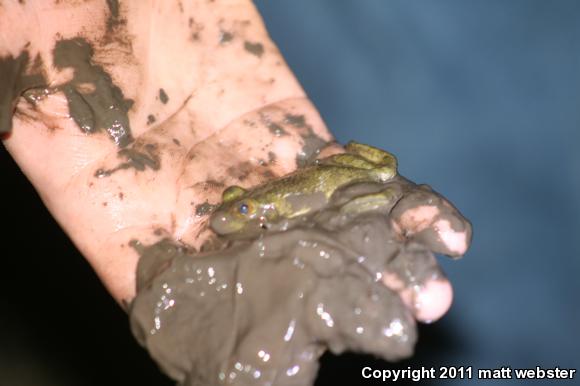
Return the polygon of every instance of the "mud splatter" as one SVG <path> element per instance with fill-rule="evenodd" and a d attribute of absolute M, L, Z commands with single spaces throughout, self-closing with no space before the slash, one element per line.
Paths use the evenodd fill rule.
<path fill-rule="evenodd" d="M 161 166 L 160 158 L 158 152 L 158 146 L 155 144 L 144 144 L 146 145 L 134 146 L 130 148 L 118 150 L 117 157 L 126 160 L 117 166 L 111 169 L 105 169 L 101 168 L 96 171 L 94 175 L 95 177 L 100 178 L 107 177 L 120 170 L 133 169 L 136 171 L 143 171 L 148 168 L 155 171 L 159 170 Z"/>
<path fill-rule="evenodd" d="M 18 57 L 9 56 L 0 58 L 0 134 L 9 133 L 12 128 L 12 119 L 18 98 L 28 89 L 43 87 L 47 84 L 42 65 L 42 61 L 38 54 L 31 64 L 28 51 L 23 51 Z"/>
<path fill-rule="evenodd" d="M 106 0 L 107 6 L 109 11 L 109 15 L 105 21 L 104 32 L 105 32 L 98 41 L 103 49 L 107 51 L 112 50 L 116 52 L 115 62 L 123 58 L 122 60 L 133 60 L 132 56 L 133 50 L 132 42 L 133 37 L 127 30 L 127 20 L 123 16 L 122 4 L 117 0 Z"/>
<path fill-rule="evenodd" d="M 54 50 L 54 65 L 60 70 L 67 68 L 73 68 L 73 79 L 69 82 L 58 87 L 65 95 L 67 99 L 71 116 L 82 132 L 90 134 L 105 131 L 114 142 L 120 147 L 124 147 L 133 141 L 128 114 L 129 110 L 133 104 L 132 100 L 125 98 L 120 88 L 114 84 L 111 77 L 101 66 L 94 63 L 92 59 L 94 54 L 92 46 L 83 37 L 66 40 L 61 40 L 56 43 Z M 83 87 L 91 84 L 91 88 Z"/>
<path fill-rule="evenodd" d="M 295 127 L 302 128 L 303 128 L 307 127 L 306 120 L 304 115 L 286 114 L 284 119 L 285 123 L 289 124 Z"/>
<path fill-rule="evenodd" d="M 269 115 L 264 113 L 260 113 L 260 119 L 262 123 L 263 124 L 267 127 L 272 134 L 277 137 L 283 136 L 288 134 L 287 132 L 281 124 L 274 121 L 273 121 Z"/>
<path fill-rule="evenodd" d="M 254 166 L 249 161 L 244 161 L 237 165 L 229 167 L 226 171 L 228 175 L 240 181 L 244 181 L 254 170 Z"/>
<path fill-rule="evenodd" d="M 109 16 L 107 20 L 107 30 L 109 33 L 113 31 L 114 30 L 116 26 L 120 24 L 120 19 L 119 17 L 120 13 L 119 11 L 120 9 L 118 0 L 106 0 L 108 8 L 109 8 Z"/>
<path fill-rule="evenodd" d="M 321 150 L 328 145 L 328 141 L 325 140 L 316 135 L 314 132 L 311 131 L 307 134 L 302 136 L 304 142 L 302 147 L 296 156 L 296 163 L 298 167 L 303 167 L 314 163 Z"/>
<path fill-rule="evenodd" d="M 284 120 L 285 123 L 298 128 L 306 129 L 306 133 L 301 134 L 303 141 L 303 145 L 296 157 L 296 163 L 298 167 L 303 167 L 313 163 L 323 148 L 329 145 L 329 142 L 318 136 L 314 131 L 312 127 L 308 124 L 304 115 L 292 114 L 286 114 Z"/>
<path fill-rule="evenodd" d="M 274 122 L 271 122 L 267 124 L 267 126 L 271 133 L 278 137 L 285 135 L 287 135 L 287 133 L 282 126 Z"/>
<path fill-rule="evenodd" d="M 264 48 L 262 44 L 260 43 L 253 43 L 245 40 L 244 45 L 244 49 L 248 52 L 255 56 L 260 57 L 262 56 L 264 52 Z"/>
<path fill-rule="evenodd" d="M 196 22 L 193 18 L 189 17 L 188 24 L 191 31 L 191 35 L 190 37 L 192 41 L 196 42 L 200 40 L 201 38 L 201 32 L 203 31 L 204 27 L 202 23 Z"/>
<path fill-rule="evenodd" d="M 221 30 L 220 32 L 219 39 L 219 43 L 221 44 L 225 44 L 233 40 L 234 36 L 233 33 L 227 31 Z"/>
<path fill-rule="evenodd" d="M 159 99 L 161 102 L 161 103 L 165 104 L 169 101 L 169 97 L 168 96 L 163 88 L 160 88 L 159 91 Z"/>

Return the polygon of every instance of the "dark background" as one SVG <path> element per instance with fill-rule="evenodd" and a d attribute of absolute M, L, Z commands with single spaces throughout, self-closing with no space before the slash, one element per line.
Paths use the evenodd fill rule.
<path fill-rule="evenodd" d="M 402 368 L 446 365 L 494 368 L 503 366 L 580 368 L 580 1 L 569 0 L 442 0 L 436 1 L 376 0 L 348 1 L 298 0 L 289 1 L 257 0 L 272 36 L 335 135 L 342 142 L 352 139 L 384 148 L 398 155 L 401 173 L 417 182 L 428 183 L 451 200 L 474 224 L 473 246 L 462 261 L 441 261 L 455 287 L 455 301 L 449 314 L 433 325 L 422 327 L 416 356 L 397 365 Z M 2 148 L 0 166 L 4 178 L 0 207 L 3 245 L 0 285 L 0 386 L 57 385 L 172 385 L 131 338 L 125 313 L 109 297 L 95 275 L 50 216 L 24 177 Z M 365 356 L 347 355 L 338 358 L 325 354 L 317 386 L 329 385 L 339 378 L 343 384 L 380 384 L 360 378 L 361 367 L 392 368 L 389 364 Z M 580 384 L 580 375 L 574 380 L 554 384 Z M 444 384 L 450 381 L 426 381 L 421 384 Z M 462 380 L 453 384 L 469 384 L 476 381 Z"/>

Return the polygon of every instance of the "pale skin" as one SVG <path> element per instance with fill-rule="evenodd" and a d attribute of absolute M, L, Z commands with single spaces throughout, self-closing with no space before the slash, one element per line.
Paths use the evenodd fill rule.
<path fill-rule="evenodd" d="M 52 51 L 56 40 L 81 36 L 94 45 L 96 61 L 107 71 L 126 97 L 135 100 L 129 112 L 132 134 L 137 143 L 155 143 L 160 168 L 120 169 L 102 178 L 94 176 L 100 170 L 112 170 L 122 162 L 117 153 L 119 149 L 105 132 L 84 134 L 71 118 L 68 103 L 62 92 L 56 90 L 32 106 L 20 98 L 13 119 L 13 132 L 2 142 L 35 187 L 46 205 L 97 273 L 113 297 L 120 303 L 135 297 L 135 270 L 139 255 L 128 244 L 133 238 L 149 244 L 168 236 L 198 248 L 211 235 L 203 203 L 218 204 L 226 186 L 238 185 L 246 188 L 293 171 L 297 168 L 296 156 L 304 149 L 304 137 L 310 134 L 330 143 L 319 156 L 342 152 L 341 147 L 332 143 L 333 137 L 271 40 L 253 4 L 246 0 L 216 2 L 203 0 L 121 2 L 120 17 L 123 21 L 114 27 L 128 37 L 130 42 L 106 41 L 107 25 L 111 12 L 105 0 L 95 0 L 87 2 L 3 1 L 0 10 L 0 57 L 17 56 L 25 49 L 42 57 L 48 86 L 58 86 L 70 80 L 72 72 L 52 67 Z M 384 283 L 399 294 L 420 321 L 435 321 L 446 312 L 452 301 L 452 287 L 446 279 L 434 279 L 412 289 L 401 286 L 397 277 L 385 272 Z M 392 221 L 402 238 L 409 238 L 426 228 L 434 228 L 443 247 L 461 256 L 468 247 L 469 235 L 455 230 L 439 217 L 436 208 L 420 206 L 392 217 Z M 286 123 L 288 115 L 303 117 L 308 127 Z M 284 135 L 277 135 L 271 123 L 283 125 Z M 163 104 L 160 90 L 169 98 Z"/>

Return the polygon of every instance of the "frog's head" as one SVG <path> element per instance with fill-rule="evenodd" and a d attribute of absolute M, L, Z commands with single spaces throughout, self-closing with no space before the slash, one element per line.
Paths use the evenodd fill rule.
<path fill-rule="evenodd" d="M 251 224 L 258 224 L 263 214 L 263 209 L 255 199 L 247 196 L 247 190 L 237 186 L 231 186 L 224 191 L 222 198 L 222 203 L 218 209 L 214 212 L 210 220 L 210 226 L 215 232 L 221 235 L 231 234 L 241 231 L 246 228 Z"/>

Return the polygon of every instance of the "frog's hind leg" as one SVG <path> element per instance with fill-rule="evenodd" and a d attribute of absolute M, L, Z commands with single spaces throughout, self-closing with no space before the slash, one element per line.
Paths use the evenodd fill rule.
<path fill-rule="evenodd" d="M 336 165 L 360 169 L 369 170 L 376 169 L 377 165 L 363 157 L 356 154 L 346 153 L 336 154 L 331 157 L 331 163 Z"/>
<path fill-rule="evenodd" d="M 373 163 L 379 166 L 392 166 L 396 169 L 396 159 L 394 155 L 388 152 L 378 148 L 372 146 L 359 143 L 352 141 L 345 146 L 346 151 L 349 153 L 356 154 Z"/>
<path fill-rule="evenodd" d="M 397 172 L 397 159 L 393 154 L 375 147 L 351 141 L 345 147 L 347 152 L 361 157 L 375 165 L 373 167 L 377 172 L 378 179 L 384 181 L 389 179 L 395 176 Z"/>

